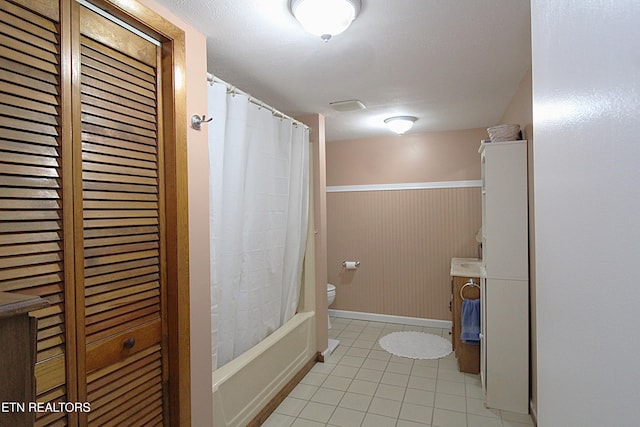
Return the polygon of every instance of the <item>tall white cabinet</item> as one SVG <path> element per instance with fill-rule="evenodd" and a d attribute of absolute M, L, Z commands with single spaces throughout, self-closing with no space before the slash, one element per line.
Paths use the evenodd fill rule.
<path fill-rule="evenodd" d="M 481 376 L 487 407 L 523 413 L 529 413 L 529 302 L 528 255 L 527 140 L 504 142 L 482 142 L 480 149 L 482 169 L 482 234 L 484 267 L 481 282 Z"/>

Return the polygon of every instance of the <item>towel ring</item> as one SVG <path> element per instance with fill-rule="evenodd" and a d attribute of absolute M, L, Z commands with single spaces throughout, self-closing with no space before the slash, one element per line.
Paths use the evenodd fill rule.
<path fill-rule="evenodd" d="M 468 286 L 474 287 L 478 287 L 479 289 L 479 285 L 474 282 L 473 279 L 469 279 L 469 282 L 465 283 L 460 289 L 460 296 L 462 300 L 466 300 L 465 299 L 463 295 L 463 290 Z"/>

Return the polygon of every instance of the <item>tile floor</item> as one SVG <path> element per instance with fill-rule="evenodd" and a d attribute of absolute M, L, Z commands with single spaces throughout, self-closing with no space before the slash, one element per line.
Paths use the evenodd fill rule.
<path fill-rule="evenodd" d="M 449 330 L 338 318 L 331 318 L 329 337 L 339 339 L 340 344 L 333 354 L 323 363 L 317 363 L 263 425 L 269 427 L 313 427 L 317 426 L 368 427 L 529 427 L 534 426 L 528 415 L 484 408 L 479 375 L 459 373 L 453 354 L 438 360 L 416 360 L 395 356 L 383 350 L 377 343 L 379 338 L 391 332 L 401 330 L 414 330 L 437 334 L 449 338 Z"/>

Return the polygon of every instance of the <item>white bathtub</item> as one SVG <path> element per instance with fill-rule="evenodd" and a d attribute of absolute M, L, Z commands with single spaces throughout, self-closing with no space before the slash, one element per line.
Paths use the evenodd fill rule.
<path fill-rule="evenodd" d="M 303 312 L 295 315 L 292 319 L 250 350 L 213 372 L 213 427 L 245 427 L 308 362 L 316 356 L 315 345 L 315 312 Z"/>

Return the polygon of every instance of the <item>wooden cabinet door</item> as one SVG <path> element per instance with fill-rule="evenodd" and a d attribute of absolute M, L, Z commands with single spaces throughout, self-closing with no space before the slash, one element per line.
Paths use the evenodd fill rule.
<path fill-rule="evenodd" d="M 458 369 L 462 372 L 477 374 L 480 370 L 480 350 L 479 345 L 474 345 L 463 342 L 461 338 L 462 324 L 462 305 L 463 297 L 466 299 L 475 299 L 480 298 L 479 278 L 475 277 L 467 277 L 455 276 L 453 279 L 453 296 L 454 300 L 453 317 L 453 322 L 458 325 L 453 336 L 455 355 L 458 361 Z M 461 290 L 471 279 L 478 287 L 467 286 L 461 293 Z"/>

